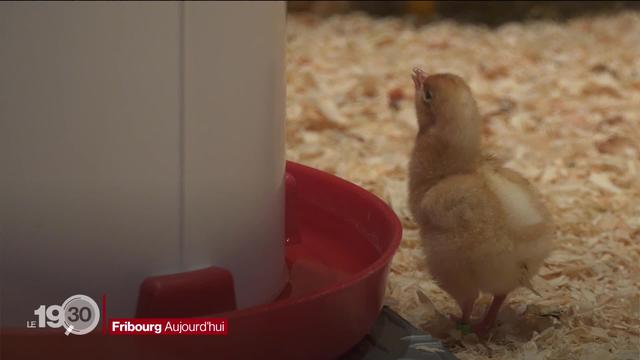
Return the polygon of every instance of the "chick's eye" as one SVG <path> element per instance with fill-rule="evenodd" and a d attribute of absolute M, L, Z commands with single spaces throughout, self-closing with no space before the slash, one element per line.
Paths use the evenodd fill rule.
<path fill-rule="evenodd" d="M 432 101 L 433 96 L 430 90 L 426 89 L 425 89 L 422 94 L 422 97 L 424 101 L 428 103 Z"/>

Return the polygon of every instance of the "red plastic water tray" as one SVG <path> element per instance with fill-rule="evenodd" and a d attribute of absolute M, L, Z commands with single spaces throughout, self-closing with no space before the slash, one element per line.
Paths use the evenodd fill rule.
<path fill-rule="evenodd" d="M 61 332 L 25 336 L 29 331 L 10 332 L 3 330 L 3 354 L 9 358 L 28 358 L 45 353 L 56 358 L 76 358 L 81 354 L 96 358 L 194 359 L 198 358 L 237 359 L 331 359 L 340 356 L 362 339 L 374 322 L 382 305 L 389 264 L 401 240 L 401 224 L 389 207 L 377 197 L 357 186 L 334 176 L 299 164 L 288 162 L 286 168 L 287 173 L 286 230 L 287 234 L 286 259 L 290 272 L 289 283 L 278 299 L 271 303 L 245 309 L 205 315 L 228 318 L 228 336 L 105 336 L 97 334 L 67 337 Z M 188 313 L 209 306 L 222 308 L 232 306 L 233 298 L 220 296 L 209 304 L 196 300 L 190 305 L 182 295 L 177 303 L 169 290 L 166 301 L 154 299 L 151 291 L 154 284 L 153 279 L 142 286 L 138 311 L 138 315 L 161 317 L 201 315 Z M 171 307 L 178 309 L 171 315 Z M 223 273 L 219 280 L 225 283 Z M 164 313 L 158 309 L 170 309 Z"/>

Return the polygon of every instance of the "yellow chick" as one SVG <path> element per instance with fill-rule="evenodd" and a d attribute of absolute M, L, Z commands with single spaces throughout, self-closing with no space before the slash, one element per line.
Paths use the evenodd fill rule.
<path fill-rule="evenodd" d="M 532 289 L 530 281 L 552 249 L 554 229 L 550 215 L 534 188 L 521 175 L 507 168 L 491 157 L 482 153 L 480 137 L 481 120 L 476 103 L 469 87 L 460 77 L 452 74 L 438 74 L 427 76 L 421 69 L 415 69 L 412 76 L 415 86 L 415 106 L 419 128 L 409 166 L 409 207 L 420 229 L 430 273 L 440 286 L 456 300 L 462 311 L 461 321 L 467 325 L 479 292 L 492 293 L 493 301 L 483 320 L 471 328 L 480 335 L 485 336 L 493 326 L 501 306 L 509 292 L 521 286 Z"/>

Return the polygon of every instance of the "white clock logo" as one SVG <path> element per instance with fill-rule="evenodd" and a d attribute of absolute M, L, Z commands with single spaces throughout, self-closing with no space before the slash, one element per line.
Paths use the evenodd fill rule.
<path fill-rule="evenodd" d="M 100 321 L 100 310 L 96 302 L 91 298 L 85 295 L 73 295 L 66 299 L 61 306 L 57 305 L 46 306 L 42 305 L 33 312 L 38 318 L 38 327 L 41 328 L 47 327 L 54 328 L 64 327 L 66 329 L 65 334 L 83 335 L 92 332 Z"/>

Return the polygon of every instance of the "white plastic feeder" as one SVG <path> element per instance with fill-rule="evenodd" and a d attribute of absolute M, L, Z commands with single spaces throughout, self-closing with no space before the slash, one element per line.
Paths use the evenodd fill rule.
<path fill-rule="evenodd" d="M 237 307 L 241 308 L 274 300 L 288 280 L 284 260 L 284 70 L 285 6 L 283 2 L 143 3 L 115 2 L 64 3 L 25 3 L 0 3 L 0 237 L 0 259 L 2 326 L 23 326 L 40 304 L 58 305 L 72 294 L 86 294 L 97 301 L 106 293 L 109 317 L 134 317 L 139 286 L 145 277 L 219 266 L 233 274 Z"/>

